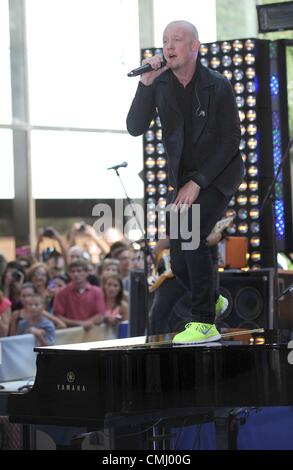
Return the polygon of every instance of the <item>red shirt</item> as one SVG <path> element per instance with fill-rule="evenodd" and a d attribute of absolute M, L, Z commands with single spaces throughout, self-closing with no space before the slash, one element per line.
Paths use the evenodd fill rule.
<path fill-rule="evenodd" d="M 62 289 L 55 297 L 53 305 L 53 313 L 73 320 L 86 320 L 98 313 L 104 313 L 106 309 L 103 292 L 101 288 L 92 285 L 88 283 L 85 287 L 84 291 L 80 292 L 73 283 L 70 283 Z"/>

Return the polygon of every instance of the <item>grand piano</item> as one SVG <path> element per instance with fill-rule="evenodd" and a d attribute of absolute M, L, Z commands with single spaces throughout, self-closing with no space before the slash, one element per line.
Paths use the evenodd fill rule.
<path fill-rule="evenodd" d="M 288 335 L 276 330 L 241 331 L 236 329 L 225 332 L 221 341 L 202 345 L 173 345 L 170 335 L 151 337 L 140 337 L 61 346 L 37 347 L 37 375 L 32 389 L 26 393 L 15 393 L 8 398 L 8 413 L 11 421 L 21 423 L 87 427 L 91 429 L 101 429 L 112 426 L 121 426 L 139 421 L 146 423 L 162 419 L 195 416 L 210 416 L 213 410 L 225 408 L 229 410 L 252 407 L 293 405 L 293 367 L 288 346 Z"/>

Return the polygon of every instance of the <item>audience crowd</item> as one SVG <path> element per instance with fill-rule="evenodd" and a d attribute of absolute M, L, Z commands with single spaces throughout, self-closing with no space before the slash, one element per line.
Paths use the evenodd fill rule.
<path fill-rule="evenodd" d="M 143 268 L 143 256 L 141 251 L 136 249 L 124 238 L 112 243 L 97 235 L 94 228 L 84 223 L 75 223 L 72 227 L 67 241 L 52 227 L 43 228 L 38 236 L 35 253 L 17 256 L 15 260 L 7 262 L 4 255 L 0 253 L 0 337 L 29 333 L 35 335 L 37 345 L 54 345 L 55 329 L 81 326 L 87 330 L 102 323 L 113 325 L 128 319 L 128 295 L 130 280 L 130 270 Z"/>

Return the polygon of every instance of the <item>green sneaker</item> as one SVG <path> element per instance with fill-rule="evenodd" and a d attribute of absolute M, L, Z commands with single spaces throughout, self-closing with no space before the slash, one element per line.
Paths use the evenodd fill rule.
<path fill-rule="evenodd" d="M 215 311 L 216 315 L 216 319 L 217 319 L 227 310 L 229 303 L 228 299 L 225 297 L 221 295 L 220 294 L 216 303 Z"/>
<path fill-rule="evenodd" d="M 186 344 L 191 343 L 202 343 L 220 340 L 221 339 L 221 335 L 214 324 L 209 324 L 196 322 L 192 322 L 185 325 L 185 330 L 175 335 L 172 341 L 174 343 Z"/>

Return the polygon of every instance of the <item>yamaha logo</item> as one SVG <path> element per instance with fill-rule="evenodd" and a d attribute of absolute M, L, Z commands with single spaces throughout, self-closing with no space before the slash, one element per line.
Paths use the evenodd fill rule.
<path fill-rule="evenodd" d="M 73 383 L 75 380 L 75 376 L 74 372 L 70 371 L 67 374 L 67 380 L 69 383 Z"/>
<path fill-rule="evenodd" d="M 57 391 L 66 392 L 85 392 L 86 388 L 84 384 L 75 383 L 76 379 L 76 374 L 72 371 L 68 371 L 66 375 L 66 383 L 58 384 L 56 384 L 57 388 Z"/>

